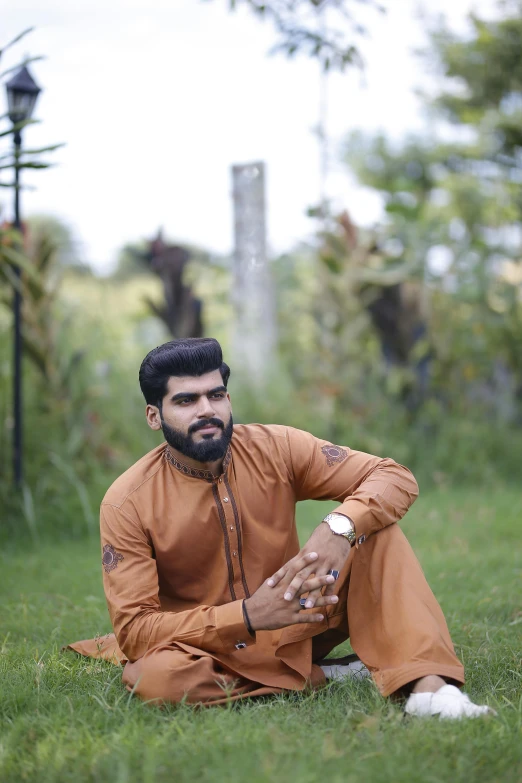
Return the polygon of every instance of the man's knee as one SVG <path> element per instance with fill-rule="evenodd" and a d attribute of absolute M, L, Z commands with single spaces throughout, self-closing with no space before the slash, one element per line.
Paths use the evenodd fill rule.
<path fill-rule="evenodd" d="M 181 702 L 185 696 L 187 691 L 186 677 L 183 677 L 184 659 L 190 657 L 184 652 L 173 650 L 162 650 L 155 652 L 150 652 L 133 663 L 127 663 L 124 669 L 122 679 L 128 690 L 143 700 L 158 703 L 164 702 L 175 703 Z"/>
<path fill-rule="evenodd" d="M 242 679 L 226 673 L 214 659 L 203 652 L 198 656 L 179 649 L 168 648 L 150 651 L 138 661 L 126 665 L 123 674 L 123 681 L 127 688 L 144 701 L 156 703 L 178 703 L 184 700 L 190 703 L 208 703 L 225 699 L 232 694 Z"/>

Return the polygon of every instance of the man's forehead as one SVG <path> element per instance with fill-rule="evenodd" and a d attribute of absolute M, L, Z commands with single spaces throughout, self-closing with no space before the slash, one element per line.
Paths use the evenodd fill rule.
<path fill-rule="evenodd" d="M 167 393 L 171 396 L 180 392 L 201 393 L 223 385 L 222 377 L 219 369 L 199 376 L 170 376 L 167 387 Z"/>

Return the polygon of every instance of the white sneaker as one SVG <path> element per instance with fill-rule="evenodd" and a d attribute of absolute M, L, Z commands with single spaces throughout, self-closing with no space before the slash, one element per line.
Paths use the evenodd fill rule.
<path fill-rule="evenodd" d="M 405 707 L 406 714 L 419 717 L 434 716 L 438 715 L 440 720 L 445 719 L 452 719 L 473 718 L 488 714 L 496 715 L 496 711 L 486 705 L 482 706 L 474 704 L 467 695 L 452 685 L 445 685 L 434 693 L 412 693 L 407 700 Z"/>
<path fill-rule="evenodd" d="M 327 659 L 319 664 L 327 680 L 342 680 L 347 678 L 355 680 L 362 680 L 371 676 L 369 671 L 363 663 L 354 655 L 349 655 L 344 658 L 338 659 Z"/>

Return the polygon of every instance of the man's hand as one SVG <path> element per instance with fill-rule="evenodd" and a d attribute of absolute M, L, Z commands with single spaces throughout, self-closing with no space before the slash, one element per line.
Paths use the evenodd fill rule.
<path fill-rule="evenodd" d="M 273 588 L 282 582 L 289 585 L 284 594 L 284 599 L 289 602 L 293 601 L 295 596 L 308 591 L 304 588 L 310 575 L 314 573 L 316 578 L 323 579 L 329 570 L 341 571 L 349 554 L 351 547 L 350 542 L 343 536 L 334 534 L 326 523 L 321 523 L 314 531 L 308 541 L 299 553 L 274 574 L 266 583 Z M 305 609 L 325 604 L 319 602 L 323 598 L 331 595 L 335 588 L 334 579 L 329 584 L 321 597 L 321 586 L 311 588 L 306 600 Z M 311 562 L 305 558 L 311 551 L 318 552 L 318 557 Z"/>
<path fill-rule="evenodd" d="M 321 622 L 324 618 L 324 614 L 303 612 L 299 600 L 301 593 L 313 591 L 317 592 L 318 597 L 314 604 L 318 607 L 333 604 L 338 601 L 337 596 L 321 596 L 320 592 L 323 586 L 334 584 L 334 578 L 325 574 L 301 581 L 300 587 L 292 591 L 292 599 L 288 598 L 290 587 L 289 583 L 294 570 L 288 569 L 288 581 L 281 577 L 281 590 L 274 591 L 268 582 L 264 582 L 254 594 L 244 602 L 252 630 L 274 630 L 298 623 L 314 623 Z M 306 554 L 302 554 L 295 557 L 282 568 L 287 568 L 292 563 L 294 568 L 300 573 L 307 571 L 309 576 L 316 569 L 318 558 L 317 552 L 309 550 Z"/>

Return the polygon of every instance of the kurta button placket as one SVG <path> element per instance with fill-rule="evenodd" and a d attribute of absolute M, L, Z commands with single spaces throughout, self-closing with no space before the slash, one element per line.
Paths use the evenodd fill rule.
<path fill-rule="evenodd" d="M 241 523 L 236 500 L 227 471 L 232 458 L 230 446 L 223 461 L 223 473 L 219 476 L 215 476 L 209 471 L 198 471 L 187 466 L 175 459 L 167 446 L 165 453 L 166 459 L 178 470 L 184 474 L 192 477 L 204 479 L 210 483 L 219 522 L 223 535 L 223 544 L 231 600 L 249 597 L 250 593 L 246 581 L 242 559 L 242 536 Z M 221 492 L 220 484 L 223 488 L 223 492 Z"/>
<path fill-rule="evenodd" d="M 242 594 L 248 598 L 250 594 L 246 580 L 242 558 L 242 537 L 240 516 L 231 483 L 231 477 L 226 474 L 223 475 L 224 485 L 228 495 L 223 499 L 224 507 L 231 533 L 230 537 L 231 541 L 231 547 L 237 547 L 233 552 L 233 567 L 235 579 L 234 586 L 239 598 Z M 233 520 L 229 517 L 233 514 Z M 229 523 L 233 521 L 234 525 Z"/>
<path fill-rule="evenodd" d="M 240 549 L 241 545 L 240 538 L 239 521 L 237 517 L 237 510 L 231 489 L 228 483 L 226 474 L 216 480 L 214 484 L 214 495 L 217 506 L 218 514 L 223 515 L 221 520 L 225 537 L 225 551 L 229 546 L 229 570 L 231 594 L 234 599 L 247 598 L 249 594 L 244 577 Z M 219 487 L 220 482 L 224 484 L 223 489 L 227 494 L 221 494 Z"/>

